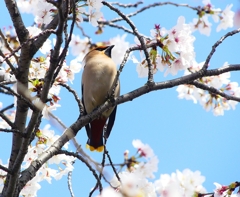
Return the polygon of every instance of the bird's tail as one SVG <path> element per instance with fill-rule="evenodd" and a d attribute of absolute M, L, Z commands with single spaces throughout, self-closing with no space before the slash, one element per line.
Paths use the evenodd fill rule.
<path fill-rule="evenodd" d="M 91 122 L 91 130 L 88 141 L 87 142 L 86 147 L 92 151 L 96 150 L 98 152 L 102 152 L 104 150 L 103 137 L 103 129 L 106 122 L 106 119 L 104 118 L 98 118 L 100 119 L 96 119 Z"/>

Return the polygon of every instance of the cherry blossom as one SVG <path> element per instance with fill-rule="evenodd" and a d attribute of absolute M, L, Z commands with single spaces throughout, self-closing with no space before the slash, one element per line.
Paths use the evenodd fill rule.
<path fill-rule="evenodd" d="M 229 4 L 231 5 L 227 5 L 227 7 L 223 11 L 220 19 L 220 23 L 217 28 L 217 32 L 218 32 L 222 29 L 227 30 L 225 29 L 233 27 L 233 23 L 234 13 L 231 9 L 233 5 L 234 4 Z"/>
<path fill-rule="evenodd" d="M 114 45 L 114 48 L 112 50 L 112 58 L 116 64 L 120 64 L 122 62 L 124 55 L 126 51 L 129 47 L 130 46 L 129 42 L 125 41 L 127 34 L 123 34 L 122 36 L 118 35 L 115 37 L 109 39 L 110 45 Z"/>
<path fill-rule="evenodd" d="M 195 193 L 202 193 L 206 192 L 205 188 L 201 184 L 205 181 L 205 177 L 201 176 L 200 172 L 199 171 L 193 172 L 188 169 L 186 169 L 182 172 L 178 171 L 175 173 L 170 174 L 172 175 L 164 174 L 161 175 L 159 180 L 155 181 L 155 185 L 157 193 L 162 197 L 173 197 L 177 196 L 181 197 L 188 196 L 194 196 Z"/>
<path fill-rule="evenodd" d="M 154 153 L 152 149 L 148 144 L 143 144 L 140 140 L 136 139 L 138 140 L 133 140 L 132 143 L 134 147 L 135 148 L 136 148 L 139 154 L 144 157 L 149 158 L 154 156 Z"/>
<path fill-rule="evenodd" d="M 89 46 L 89 42 L 88 38 L 84 37 L 86 38 L 81 39 L 78 35 L 72 34 L 72 38 L 69 47 L 70 45 L 72 55 L 77 56 L 80 54 L 85 54 L 89 49 L 88 44 Z"/>
<path fill-rule="evenodd" d="M 212 109 L 213 113 L 215 116 L 224 115 L 224 110 L 226 110 L 235 109 L 236 101 L 229 101 L 226 99 L 218 95 L 212 94 L 209 92 L 195 87 L 194 85 L 185 84 L 183 85 L 178 86 L 177 90 L 178 94 L 178 98 L 182 99 L 184 98 L 188 100 L 193 100 L 194 104 L 195 103 L 199 102 L 203 106 L 206 111 L 208 111 Z M 215 88 L 222 91 L 223 92 L 233 96 L 239 96 L 240 94 L 240 88 L 236 82 L 230 82 L 229 77 L 230 79 L 230 74 L 231 73 L 227 72 L 217 76 L 213 76 L 205 77 L 199 80 L 198 81 L 207 85 Z M 193 62 L 193 65 L 189 68 L 190 69 L 185 71 L 184 75 L 190 74 L 191 72 L 195 72 L 199 70 L 203 66 L 204 62 L 199 63 Z M 222 67 L 223 68 L 228 66 L 227 62 L 226 61 Z"/>

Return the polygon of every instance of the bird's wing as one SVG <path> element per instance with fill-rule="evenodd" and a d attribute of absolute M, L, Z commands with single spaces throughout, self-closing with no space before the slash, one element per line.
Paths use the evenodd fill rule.
<path fill-rule="evenodd" d="M 85 125 L 86 133 L 87 131 L 88 138 L 91 138 L 91 133 L 90 124 L 86 124 L 88 125 Z M 82 101 L 84 108 L 84 115 L 88 114 L 87 113 L 85 107 L 84 100 L 83 96 L 82 97 Z M 82 95 L 83 95 L 83 83 L 82 85 Z"/>
<path fill-rule="evenodd" d="M 115 119 L 116 115 L 117 107 L 116 105 L 110 116 L 109 117 L 109 118 L 106 131 L 105 133 L 105 137 L 108 138 L 112 129 L 112 128 L 114 124 Z"/>

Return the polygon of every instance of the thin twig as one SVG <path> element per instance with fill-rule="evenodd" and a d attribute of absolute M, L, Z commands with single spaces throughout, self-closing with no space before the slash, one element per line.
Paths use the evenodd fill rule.
<path fill-rule="evenodd" d="M 75 24 L 77 25 L 77 29 L 78 27 L 82 33 L 82 35 L 88 38 L 89 42 L 91 42 L 91 37 L 85 33 L 84 29 L 79 25 L 80 24 L 76 22 Z"/>
<path fill-rule="evenodd" d="M 31 38 L 24 42 L 18 47 L 12 51 L 12 53 L 7 56 L 1 61 L 0 62 L 1 63 L 2 63 L 7 60 L 11 57 L 14 56 L 15 53 L 19 51 L 22 47 L 30 42 L 34 41 L 34 40 L 43 35 L 47 33 L 56 33 L 56 31 L 51 29 L 48 29 L 42 32 L 38 35 Z"/>
<path fill-rule="evenodd" d="M 78 105 L 79 109 L 80 115 L 83 115 L 84 111 L 84 108 L 82 102 L 79 98 L 75 90 L 73 90 L 69 85 L 62 83 L 60 83 L 58 84 L 64 87 L 70 92 L 72 93 Z"/>
<path fill-rule="evenodd" d="M 6 90 L 5 90 L 1 88 L 0 89 L 0 93 L 2 93 L 6 95 L 9 95 L 14 96 Z"/>
<path fill-rule="evenodd" d="M 35 104 L 30 103 L 32 102 L 28 100 L 21 95 L 20 95 L 14 91 L 9 87 L 7 87 L 3 85 L 1 84 L 3 83 L 0 83 L 0 87 L 2 87 L 2 88 L 7 90 L 9 92 L 15 96 L 19 99 L 25 101 L 28 105 L 33 111 L 37 109 L 36 108 L 34 105 Z"/>
<path fill-rule="evenodd" d="M 57 151 L 55 155 L 60 154 L 64 154 L 70 156 L 72 156 L 78 159 L 84 163 L 86 164 L 86 165 L 93 174 L 93 175 L 97 181 L 99 185 L 99 187 L 103 188 L 102 187 L 101 181 L 100 181 L 96 172 L 88 162 L 81 156 L 77 153 L 75 153 L 63 150 L 58 150 L 60 151 Z"/>
<path fill-rule="evenodd" d="M 118 7 L 128 8 L 135 7 L 135 9 L 138 5 L 143 4 L 143 1 L 139 1 L 135 3 L 124 4 L 117 2 L 109 2 L 110 4 L 120 6 Z"/>
<path fill-rule="evenodd" d="M 206 90 L 214 94 L 219 95 L 227 99 L 227 100 L 231 100 L 235 101 L 240 102 L 240 98 L 238 97 L 232 96 L 220 91 L 215 88 L 211 86 L 208 86 L 202 83 L 195 81 L 192 82 L 188 84 L 193 85 L 196 87 L 201 89 Z"/>
<path fill-rule="evenodd" d="M 9 118 L 5 115 L 2 113 L 0 113 L 0 116 L 10 127 L 14 128 L 15 127 L 13 122 L 9 120 Z"/>
<path fill-rule="evenodd" d="M 12 171 L 5 167 L 6 166 L 0 165 L 0 169 L 10 174 L 12 174 Z"/>
<path fill-rule="evenodd" d="M 102 168 L 102 170 L 99 175 L 99 180 L 101 180 L 102 176 L 102 172 L 105 165 L 105 161 L 106 155 L 105 150 L 106 152 L 106 146 L 107 138 L 104 138 L 104 150 L 101 164 Z M 89 197 L 91 197 L 97 188 L 98 186 L 98 181 L 96 184 L 89 194 Z M 104 129 L 106 133 L 106 124 L 104 128 Z M 100 192 L 101 194 L 101 190 L 99 190 Z"/>
<path fill-rule="evenodd" d="M 121 182 L 121 180 L 115 168 L 110 156 L 108 151 L 106 150 L 105 149 L 105 154 L 106 154 L 109 160 L 111 166 L 119 182 Z"/>
<path fill-rule="evenodd" d="M 231 31 L 232 32 L 229 32 L 220 38 L 212 47 L 212 49 L 207 57 L 205 62 L 201 70 L 199 71 L 201 75 L 204 75 L 206 71 L 210 61 L 212 57 L 215 52 L 217 47 L 227 38 L 230 36 L 232 36 L 240 32 L 240 27 L 239 29 Z"/>
<path fill-rule="evenodd" d="M 8 85 L 15 84 L 17 82 L 15 81 L 3 81 L 1 82 L 0 83 L 2 85 Z"/>
<path fill-rule="evenodd" d="M 13 108 L 14 106 L 14 104 L 12 104 L 6 107 L 1 110 L 0 109 L 0 113 L 3 113 L 9 109 Z"/>
<path fill-rule="evenodd" d="M 149 71 L 148 74 L 148 84 L 150 84 L 154 83 L 153 78 L 153 66 L 151 62 L 149 54 L 147 50 L 145 41 L 144 40 L 143 36 L 140 35 L 136 27 L 130 19 L 129 17 L 124 14 L 118 9 L 109 4 L 108 2 L 102 1 L 102 3 L 118 14 L 120 16 L 127 22 L 132 29 L 134 33 L 137 37 L 140 42 L 144 52 L 148 66 Z"/>
<path fill-rule="evenodd" d="M 72 187 L 72 171 L 70 171 L 69 170 L 67 179 L 68 187 L 68 188 L 70 192 L 71 197 L 74 197 L 74 195 Z M 72 166 L 75 162 L 74 160 L 72 163 Z"/>
<path fill-rule="evenodd" d="M 16 129 L 12 129 L 0 128 L 0 132 L 1 131 L 8 133 L 13 133 L 18 134 L 23 137 L 25 138 L 26 136 L 26 134 L 21 132 L 20 131 Z"/>
<path fill-rule="evenodd" d="M 190 6 L 187 4 L 179 4 L 171 2 L 159 2 L 151 4 L 150 4 L 140 9 L 133 13 L 128 14 L 125 16 L 130 17 L 132 17 L 144 11 L 154 7 L 166 5 L 172 5 L 178 7 L 186 7 L 196 11 L 199 11 L 199 7 L 194 7 Z M 111 22 L 116 22 L 124 20 L 123 18 L 117 18 L 110 21 Z"/>
<path fill-rule="evenodd" d="M 13 53 L 13 49 L 10 47 L 8 42 L 6 38 L 0 28 L 0 36 L 3 38 L 5 46 L 10 52 L 11 53 Z M 16 54 L 14 53 L 13 55 L 17 63 L 18 63 L 18 58 Z M 9 65 L 13 72 L 15 71 L 15 68 L 10 66 L 11 65 Z"/>
<path fill-rule="evenodd" d="M 16 69 L 10 61 L 9 59 L 6 59 L 6 62 L 9 66 L 14 74 L 16 73 Z M 4 58 L 5 58 L 5 56 L 0 48 L 0 56 Z"/>
<path fill-rule="evenodd" d="M 103 25 L 104 23 L 104 25 L 108 25 L 108 26 L 123 30 L 124 31 L 127 33 L 129 33 L 135 35 L 131 30 L 126 28 L 126 27 L 118 25 L 109 21 L 104 21 Z"/>

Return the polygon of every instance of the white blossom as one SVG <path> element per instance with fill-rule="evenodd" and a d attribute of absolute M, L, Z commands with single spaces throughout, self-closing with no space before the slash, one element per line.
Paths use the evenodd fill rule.
<path fill-rule="evenodd" d="M 229 28 L 233 27 L 233 23 L 234 13 L 231 9 L 233 5 L 234 4 L 229 4 L 231 5 L 226 5 L 228 6 L 224 9 L 226 10 L 223 10 L 221 20 L 220 18 L 220 23 L 217 28 L 217 32 L 219 32 L 221 29 L 226 30 L 228 28 Z"/>
<path fill-rule="evenodd" d="M 122 36 L 118 35 L 116 37 L 110 38 L 109 42 L 110 42 L 111 45 L 115 45 L 113 49 L 112 50 L 112 57 L 113 61 L 117 64 L 120 64 L 122 62 L 124 55 L 126 51 L 129 47 L 130 46 L 129 42 L 125 41 L 127 34 L 123 34 Z"/>

